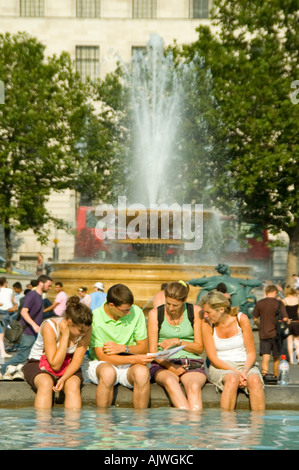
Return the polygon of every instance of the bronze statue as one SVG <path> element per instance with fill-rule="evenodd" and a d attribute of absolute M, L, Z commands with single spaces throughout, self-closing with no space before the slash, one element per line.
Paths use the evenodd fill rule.
<path fill-rule="evenodd" d="M 250 291 L 255 287 L 261 286 L 262 282 L 256 279 L 244 279 L 231 277 L 230 272 L 230 267 L 226 264 L 218 264 L 215 269 L 221 275 L 212 276 L 207 278 L 206 276 L 196 279 L 191 279 L 188 283 L 193 286 L 198 286 L 202 287 L 196 299 L 196 304 L 198 304 L 201 297 L 211 290 L 216 289 L 219 283 L 224 283 L 227 289 L 227 293 L 230 295 L 232 306 L 239 306 L 240 311 L 247 314 L 249 317 L 257 298 L 253 294 L 249 295 Z"/>

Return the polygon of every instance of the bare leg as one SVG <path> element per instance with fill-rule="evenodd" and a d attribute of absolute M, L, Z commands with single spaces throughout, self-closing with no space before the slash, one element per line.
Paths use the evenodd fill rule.
<path fill-rule="evenodd" d="M 174 407 L 181 409 L 185 409 L 189 410 L 190 408 L 188 401 L 180 386 L 180 378 L 174 373 L 167 370 L 159 370 L 155 376 L 155 381 L 160 385 L 165 388 L 167 392 Z"/>
<path fill-rule="evenodd" d="M 1 355 L 2 357 L 6 357 L 8 358 L 13 357 L 7 353 L 6 354 L 4 343 L 4 333 L 0 333 L 0 349 Z"/>
<path fill-rule="evenodd" d="M 261 370 L 263 376 L 269 372 L 269 368 L 270 354 L 264 354 L 262 355 Z"/>
<path fill-rule="evenodd" d="M 279 375 L 279 367 L 280 357 L 274 357 L 273 360 L 273 371 L 275 376 L 278 377 Z"/>
<path fill-rule="evenodd" d="M 35 400 L 35 409 L 49 409 L 52 407 L 53 391 L 54 380 L 50 375 L 45 373 L 41 373 L 36 376 L 34 380 L 34 384 L 37 389 Z"/>
<path fill-rule="evenodd" d="M 289 335 L 287 338 L 287 346 L 288 352 L 290 363 L 290 364 L 294 364 L 293 359 L 293 342 L 294 338 L 293 335 Z"/>
<path fill-rule="evenodd" d="M 181 381 L 185 389 L 190 410 L 196 411 L 197 410 L 202 410 L 202 396 L 201 391 L 206 381 L 206 377 L 204 374 L 196 372 L 189 372 L 181 376 Z"/>
<path fill-rule="evenodd" d="M 234 410 L 236 402 L 237 394 L 239 383 L 239 377 L 236 373 L 232 372 L 233 373 L 228 373 L 223 377 L 224 388 L 221 395 L 221 408 L 224 410 Z"/>
<path fill-rule="evenodd" d="M 96 393 L 96 403 L 98 407 L 107 407 L 111 406 L 113 399 L 113 395 L 114 385 L 116 378 L 116 373 L 114 369 L 109 363 L 103 363 L 98 366 L 96 371 L 99 382 L 97 386 Z"/>
<path fill-rule="evenodd" d="M 247 384 L 249 393 L 249 397 L 251 409 L 253 411 L 263 411 L 265 408 L 265 398 L 263 386 L 259 375 L 257 374 L 249 374 L 247 378 Z"/>
<path fill-rule="evenodd" d="M 81 392 L 80 388 L 81 384 L 81 380 L 77 376 L 73 375 L 66 381 L 64 386 L 65 400 L 65 408 L 70 409 L 80 409 L 82 404 L 81 397 Z"/>
<path fill-rule="evenodd" d="M 140 364 L 135 364 L 130 366 L 127 374 L 127 378 L 130 384 L 133 385 L 133 407 L 136 409 L 143 409 L 148 407 L 150 396 L 150 385 L 149 370 L 146 365 Z"/>

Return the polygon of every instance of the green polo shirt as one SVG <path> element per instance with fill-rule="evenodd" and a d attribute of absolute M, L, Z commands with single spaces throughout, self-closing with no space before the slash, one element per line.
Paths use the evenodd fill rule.
<path fill-rule="evenodd" d="M 93 348 L 102 347 L 107 341 L 112 341 L 118 344 L 127 345 L 129 346 L 136 345 L 137 341 L 143 340 L 147 338 L 147 332 L 145 318 L 143 311 L 137 305 L 132 305 L 130 313 L 116 321 L 109 317 L 104 310 L 104 303 L 102 306 L 94 310 L 93 313 L 92 334 L 89 345 L 89 355 L 92 360 L 97 359 Z"/>

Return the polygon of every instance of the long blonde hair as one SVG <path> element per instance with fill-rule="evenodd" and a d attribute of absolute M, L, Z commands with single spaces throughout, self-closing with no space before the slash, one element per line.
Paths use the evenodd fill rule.
<path fill-rule="evenodd" d="M 207 304 L 212 308 L 216 310 L 218 310 L 223 307 L 226 313 L 232 316 L 237 316 L 238 312 L 238 307 L 232 307 L 230 301 L 223 293 L 216 290 L 212 290 L 201 298 L 200 301 L 200 306 L 203 307 L 203 305 Z"/>

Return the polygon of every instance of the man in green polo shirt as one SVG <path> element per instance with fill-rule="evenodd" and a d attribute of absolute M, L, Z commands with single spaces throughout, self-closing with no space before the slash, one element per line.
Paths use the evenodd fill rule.
<path fill-rule="evenodd" d="M 112 403 L 114 385 L 120 384 L 133 389 L 133 408 L 146 408 L 149 402 L 150 392 L 149 370 L 147 366 L 154 358 L 147 356 L 148 349 L 146 324 L 144 315 L 141 309 L 135 305 L 133 295 L 129 288 L 122 284 L 117 284 L 108 289 L 106 301 L 102 306 L 93 311 L 92 335 L 89 346 L 89 355 L 91 359 L 87 371 L 88 378 L 97 385 L 96 396 L 96 402 L 98 407 L 109 407 Z"/>

